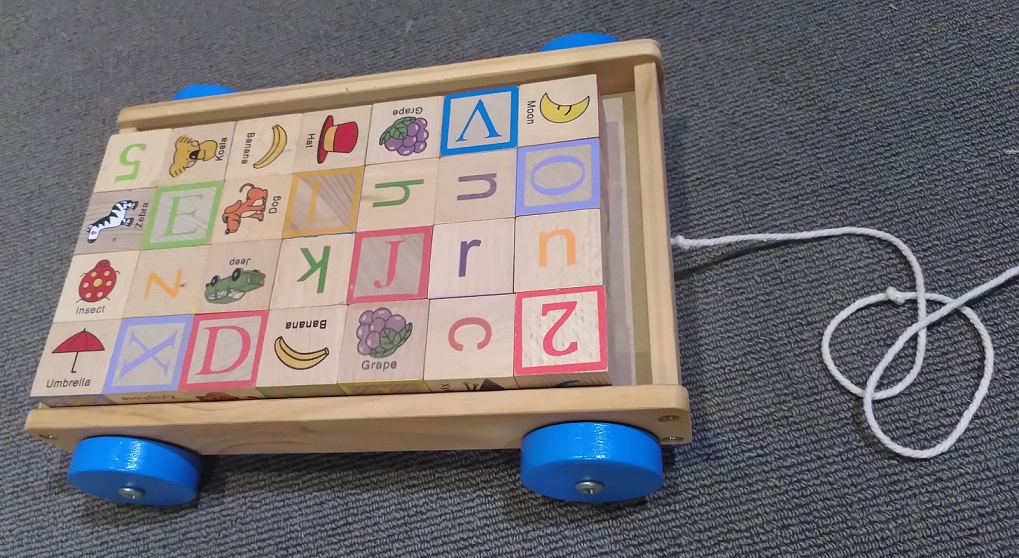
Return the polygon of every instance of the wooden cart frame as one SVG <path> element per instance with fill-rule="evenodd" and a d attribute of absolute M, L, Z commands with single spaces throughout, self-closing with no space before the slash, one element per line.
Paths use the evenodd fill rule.
<path fill-rule="evenodd" d="M 167 128 L 359 105 L 597 73 L 602 95 L 634 92 L 637 149 L 640 188 L 630 196 L 631 252 L 633 283 L 635 331 L 646 332 L 637 349 L 636 385 L 574 388 L 254 400 L 199 403 L 169 403 L 32 409 L 24 426 L 27 433 L 70 452 L 83 439 L 104 434 L 161 440 L 204 454 L 239 454 L 486 449 L 517 448 L 528 431 L 551 424 L 578 421 L 603 421 L 632 425 L 656 434 L 665 445 L 690 442 L 688 391 L 680 384 L 672 261 L 664 168 L 662 128 L 662 65 L 659 45 L 650 39 L 581 48 L 500 58 L 128 108 L 119 113 L 119 132 Z"/>

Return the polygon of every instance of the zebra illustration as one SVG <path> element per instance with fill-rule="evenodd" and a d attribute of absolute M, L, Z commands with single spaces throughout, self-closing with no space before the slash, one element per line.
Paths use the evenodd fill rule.
<path fill-rule="evenodd" d="M 134 218 L 127 217 L 127 210 L 137 208 L 138 201 L 127 200 L 123 200 L 114 204 L 109 214 L 86 227 L 87 239 L 87 243 L 94 243 L 97 239 L 101 231 L 109 228 L 113 228 L 121 226 L 126 226 L 130 227 L 134 222 Z"/>

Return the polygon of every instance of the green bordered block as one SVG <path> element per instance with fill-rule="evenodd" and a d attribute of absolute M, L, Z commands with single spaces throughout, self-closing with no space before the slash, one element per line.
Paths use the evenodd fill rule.
<path fill-rule="evenodd" d="M 156 192 L 153 204 L 153 213 L 146 226 L 142 244 L 144 250 L 193 246 L 208 244 L 213 233 L 215 211 L 218 206 L 222 187 L 222 181 L 161 187 Z"/>

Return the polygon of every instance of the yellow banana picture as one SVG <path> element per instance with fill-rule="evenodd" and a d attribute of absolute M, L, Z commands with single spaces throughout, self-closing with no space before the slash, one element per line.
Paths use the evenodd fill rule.
<path fill-rule="evenodd" d="M 586 97 L 582 100 L 573 104 L 559 104 L 551 100 L 546 92 L 540 102 L 540 111 L 543 117 L 550 122 L 555 123 L 567 123 L 575 120 L 581 116 L 586 110 L 590 103 L 590 96 Z"/>
<path fill-rule="evenodd" d="M 287 134 L 284 128 L 278 124 L 273 126 L 273 142 L 269 150 L 263 157 L 253 164 L 253 169 L 261 169 L 269 165 L 279 157 L 285 149 L 287 141 Z"/>
<path fill-rule="evenodd" d="M 330 354 L 329 349 L 325 347 L 311 352 L 301 352 L 296 350 L 289 346 L 281 335 L 275 339 L 274 347 L 277 358 L 285 365 L 290 368 L 297 370 L 307 370 L 319 364 Z"/>

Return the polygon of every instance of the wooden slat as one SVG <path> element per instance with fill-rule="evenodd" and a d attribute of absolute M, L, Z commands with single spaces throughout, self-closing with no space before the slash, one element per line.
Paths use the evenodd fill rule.
<path fill-rule="evenodd" d="M 654 40 L 637 40 L 612 44 L 483 60 L 281 87 L 189 100 L 168 102 L 124 108 L 118 117 L 118 129 L 144 130 L 202 124 L 360 105 L 445 94 L 449 92 L 517 84 L 597 73 L 602 95 L 634 90 L 633 66 L 645 63 L 660 69 L 661 55 L 659 46 Z"/>
<path fill-rule="evenodd" d="M 120 435 L 161 440 L 205 454 L 241 454 L 490 449 L 518 448 L 524 434 L 538 427 L 567 421 L 590 420 L 624 423 L 646 429 L 662 438 L 677 437 L 666 444 L 684 443 L 690 440 L 688 393 L 682 386 L 647 385 L 604 387 L 360 396 L 194 403 L 168 403 L 98 407 L 40 408 L 30 412 L 25 428 L 28 433 L 70 452 L 82 438 L 103 435 Z M 659 421 L 664 416 L 675 416 L 674 420 Z"/>
<path fill-rule="evenodd" d="M 669 241 L 670 225 L 665 177 L 664 152 L 661 112 L 661 94 L 659 68 L 655 63 L 644 63 L 634 67 L 634 80 L 638 129 L 637 148 L 640 159 L 639 163 L 644 247 L 644 259 L 647 289 L 652 378 L 654 384 L 679 384 L 680 380 L 673 271 L 673 256 Z"/>

